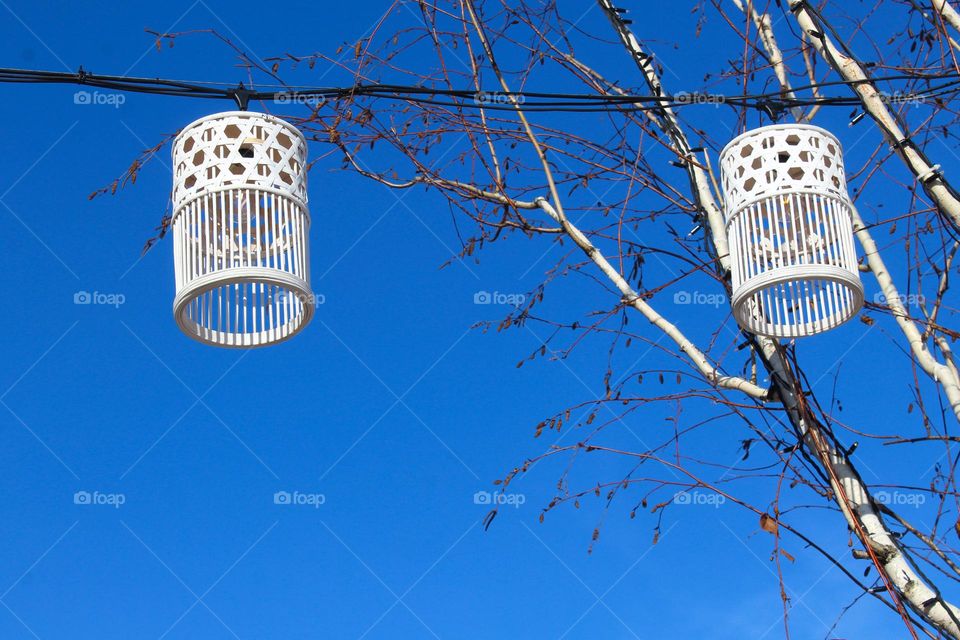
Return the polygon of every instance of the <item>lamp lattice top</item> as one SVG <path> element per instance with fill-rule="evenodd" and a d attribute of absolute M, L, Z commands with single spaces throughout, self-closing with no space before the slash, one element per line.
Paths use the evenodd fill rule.
<path fill-rule="evenodd" d="M 306 155 L 306 142 L 301 133 L 291 125 L 277 118 L 265 114 L 245 112 L 225 112 L 199 119 L 183 129 L 173 143 L 174 173 L 173 202 L 175 211 L 184 202 L 200 194 L 223 187 L 257 187 L 277 190 L 294 197 L 304 204 L 307 200 L 304 166 Z"/>
<path fill-rule="evenodd" d="M 773 125 L 745 133 L 732 140 L 720 153 L 726 217 L 728 221 L 747 204 L 778 193 L 805 191 L 834 195 L 844 201 L 848 200 L 841 145 L 831 133 L 821 128 L 809 125 Z"/>

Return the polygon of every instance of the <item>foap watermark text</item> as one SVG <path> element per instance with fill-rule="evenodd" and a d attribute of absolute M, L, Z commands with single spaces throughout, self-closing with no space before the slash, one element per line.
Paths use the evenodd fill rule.
<path fill-rule="evenodd" d="M 474 304 L 481 305 L 508 305 L 517 307 L 523 304 L 526 300 L 526 295 L 521 293 L 505 293 L 497 291 L 492 292 L 486 291 L 476 291 L 473 297 Z"/>
<path fill-rule="evenodd" d="M 872 497 L 875 503 L 887 505 L 903 507 L 910 506 L 918 508 L 926 502 L 926 495 L 919 492 L 893 491 L 882 490 L 873 492 Z"/>
<path fill-rule="evenodd" d="M 125 295 L 121 293 L 108 293 L 96 291 L 92 292 L 82 290 L 74 293 L 73 298 L 74 305 L 99 305 L 112 306 L 117 308 L 125 303 Z"/>
<path fill-rule="evenodd" d="M 312 493 L 296 491 L 278 491 L 273 494 L 273 504 L 278 505 L 309 506 L 317 509 L 327 501 L 324 493 Z"/>
<path fill-rule="evenodd" d="M 706 293 L 698 291 L 679 291 L 674 294 L 673 299 L 674 304 L 685 305 L 712 306 L 716 308 L 727 304 L 727 299 L 725 295 L 721 293 Z"/>
<path fill-rule="evenodd" d="M 80 90 L 74 93 L 73 98 L 74 104 L 79 105 L 110 106 L 117 108 L 121 107 L 126 101 L 126 96 L 121 93 L 116 93 Z"/>
<path fill-rule="evenodd" d="M 92 491 L 81 490 L 74 493 L 73 498 L 74 505 L 91 506 L 111 506 L 118 509 L 126 502 L 126 496 L 122 493 L 105 493 L 98 491 Z"/>
<path fill-rule="evenodd" d="M 922 294 L 899 294 L 898 298 L 901 305 L 905 307 L 912 306 L 921 306 L 925 304 L 925 296 Z M 874 304 L 890 306 L 891 301 L 883 292 L 879 292 L 874 295 Z"/>
<path fill-rule="evenodd" d="M 698 491 L 685 491 L 677 492 L 674 496 L 672 502 L 677 505 L 686 506 L 711 506 L 717 509 L 726 502 L 726 497 L 722 495 L 710 492 Z"/>
<path fill-rule="evenodd" d="M 513 493 L 501 493 L 497 492 L 493 493 L 481 490 L 474 493 L 473 498 L 474 504 L 496 506 L 512 506 L 518 509 L 526 500 L 525 494 Z"/>

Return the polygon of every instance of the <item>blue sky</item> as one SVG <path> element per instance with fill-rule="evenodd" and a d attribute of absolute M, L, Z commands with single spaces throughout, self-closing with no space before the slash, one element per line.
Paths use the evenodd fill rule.
<path fill-rule="evenodd" d="M 140 249 L 165 210 L 171 185 L 167 147 L 134 185 L 113 197 L 86 197 L 121 173 L 138 153 L 198 117 L 231 105 L 129 94 L 122 104 L 75 105 L 75 86 L 3 86 L 0 215 L 6 308 L 0 340 L 0 638 L 541 638 L 780 637 L 782 612 L 769 535 L 759 531 L 755 515 L 728 504 L 671 509 L 664 517 L 659 544 L 651 544 L 657 516 L 629 517 L 631 498 L 603 513 L 599 500 L 557 510 L 537 520 L 565 463 L 542 464 L 507 489 L 521 505 L 503 508 L 488 532 L 479 523 L 488 510 L 474 495 L 550 443 L 532 438 L 535 423 L 573 403 L 602 395 L 606 343 L 592 337 L 565 362 L 539 360 L 516 367 L 548 334 L 542 326 L 497 333 L 470 329 L 479 320 L 499 320 L 509 308 L 474 304 L 476 292 L 525 293 L 559 255 L 545 239 L 513 238 L 483 251 L 482 258 L 440 267 L 458 247 L 446 204 L 430 193 L 394 193 L 322 162 L 310 173 L 314 289 L 326 299 L 309 329 L 289 343 L 247 353 L 203 347 L 181 336 L 171 316 L 173 293 L 172 247 L 167 239 L 141 258 Z M 0 1 L 2 66 L 235 82 L 244 79 L 231 51 L 207 36 L 183 38 L 158 53 L 145 30 L 217 29 L 257 56 L 333 49 L 364 34 L 386 5 L 376 2 L 354 4 L 290 2 L 270 13 L 259 3 L 170 2 L 113 4 Z M 841 357 L 840 391 L 852 395 L 868 390 L 857 374 L 878 370 L 890 357 L 904 359 L 881 324 L 873 340 L 861 341 L 867 328 L 857 321 L 800 349 L 818 389 L 827 395 Z M 856 591 L 841 574 L 793 540 L 784 543 L 798 560 L 786 565 L 795 637 L 821 637 Z M 696 17 L 679 7 L 638 25 L 640 36 L 657 37 L 677 88 L 699 88 L 704 53 L 730 43 L 718 19 L 687 51 L 662 38 L 671 24 L 684 39 Z M 612 303 L 607 293 L 581 278 L 554 284 L 548 309 L 569 318 Z M 897 620 L 866 601 L 844 617 L 835 637 L 900 637 Z M 845 418 L 859 424 L 906 411 L 907 379 L 887 386 L 872 405 L 845 402 Z M 732 420 L 699 437 L 698 445 L 733 463 L 746 428 Z M 840 555 L 848 542 L 840 517 L 819 512 L 796 516 Z M 843 108 L 817 124 L 835 126 L 850 154 L 866 153 L 878 138 L 865 124 L 849 130 Z M 579 462 L 573 477 L 583 486 L 616 478 L 630 467 L 627 460 Z M 708 336 L 723 309 L 675 316 L 695 336 Z M 673 407 L 651 406 L 631 417 L 633 430 L 660 430 Z M 860 455 L 883 476 L 901 453 L 868 444 Z M 320 506 L 273 504 L 277 491 L 323 496 Z M 80 291 L 122 296 L 122 305 L 75 305 Z M 727 113 L 704 107 L 704 123 L 734 127 Z M 74 504 L 76 491 L 123 504 Z M 771 499 L 758 482 L 743 489 L 752 500 Z M 591 531 L 603 520 L 601 541 L 588 556 Z M 695 405 L 683 420 L 703 419 L 711 408 Z M 926 458 L 918 454 L 916 469 L 898 471 L 915 480 Z M 631 72 L 628 63 L 610 62 L 610 74 Z M 881 189 L 868 195 L 876 203 L 890 200 Z M 637 445 L 624 431 L 611 441 Z"/>

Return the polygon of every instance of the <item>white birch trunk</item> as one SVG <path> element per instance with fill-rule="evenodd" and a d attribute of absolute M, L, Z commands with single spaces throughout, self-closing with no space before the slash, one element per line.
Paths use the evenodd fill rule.
<path fill-rule="evenodd" d="M 943 633 L 960 640 L 960 609 L 944 602 L 926 582 L 920 578 L 906 557 L 899 541 L 887 528 L 874 505 L 867 488 L 846 455 L 837 450 L 823 435 L 819 425 L 813 420 L 807 420 L 794 390 L 795 378 L 776 346 L 769 340 L 758 340 L 771 371 L 774 384 L 791 420 L 802 435 L 804 443 L 816 459 L 821 462 L 830 480 L 835 500 L 850 526 L 877 558 L 879 566 L 888 580 L 914 611 Z M 643 72 L 654 95 L 663 95 L 662 87 L 648 55 L 624 23 L 610 0 L 597 0 L 612 22 L 626 48 Z M 689 148 L 675 118 L 666 105 L 661 111 L 665 121 L 663 129 L 672 139 L 678 152 Z M 712 214 L 718 217 L 709 226 L 719 254 L 722 245 L 726 256 L 726 234 L 720 209 L 714 204 L 704 208 L 708 216 Z M 938 191 L 946 208 L 960 221 L 960 205 L 942 185 Z M 706 197 L 714 201 L 708 188 L 693 194 L 699 199 Z M 875 100 L 885 110 L 885 106 L 877 95 Z M 930 167 L 920 167 L 920 171 L 930 173 Z"/>
<path fill-rule="evenodd" d="M 912 146 L 902 144 L 906 137 L 881 94 L 870 81 L 862 65 L 856 60 L 846 55 L 823 31 L 824 27 L 810 11 L 804 1 L 793 1 L 789 7 L 799 25 L 807 35 L 808 39 L 828 64 L 848 82 L 859 97 L 865 111 L 876 121 L 889 144 L 895 148 L 907 167 L 924 187 L 946 221 L 956 229 L 960 229 L 960 200 L 938 172 L 939 168 L 925 160 Z"/>

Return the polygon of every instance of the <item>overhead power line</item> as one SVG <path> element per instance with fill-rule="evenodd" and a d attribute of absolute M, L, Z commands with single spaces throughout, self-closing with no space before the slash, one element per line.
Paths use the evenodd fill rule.
<path fill-rule="evenodd" d="M 223 83 L 94 74 L 80 69 L 77 73 L 0 68 L 0 83 L 71 84 L 117 91 L 192 98 L 230 100 L 245 111 L 250 101 L 283 102 L 319 102 L 364 97 L 461 108 L 563 112 L 641 111 L 669 106 L 674 108 L 697 105 L 724 105 L 758 109 L 774 117 L 791 107 L 826 106 L 859 106 L 861 101 L 854 95 L 787 98 L 777 92 L 739 95 L 699 92 L 680 92 L 670 95 L 657 96 L 634 94 L 595 94 L 522 91 L 516 92 L 461 90 L 424 86 L 371 83 L 342 87 L 266 86 L 248 88 L 242 83 L 235 86 Z M 871 83 L 892 83 L 900 81 L 925 81 L 928 87 L 921 91 L 894 90 L 882 94 L 890 103 L 914 103 L 949 97 L 960 91 L 960 73 L 925 74 L 913 73 L 870 78 Z M 857 83 L 838 81 L 819 83 L 817 88 Z M 812 86 L 795 87 L 794 91 L 811 90 Z"/>

